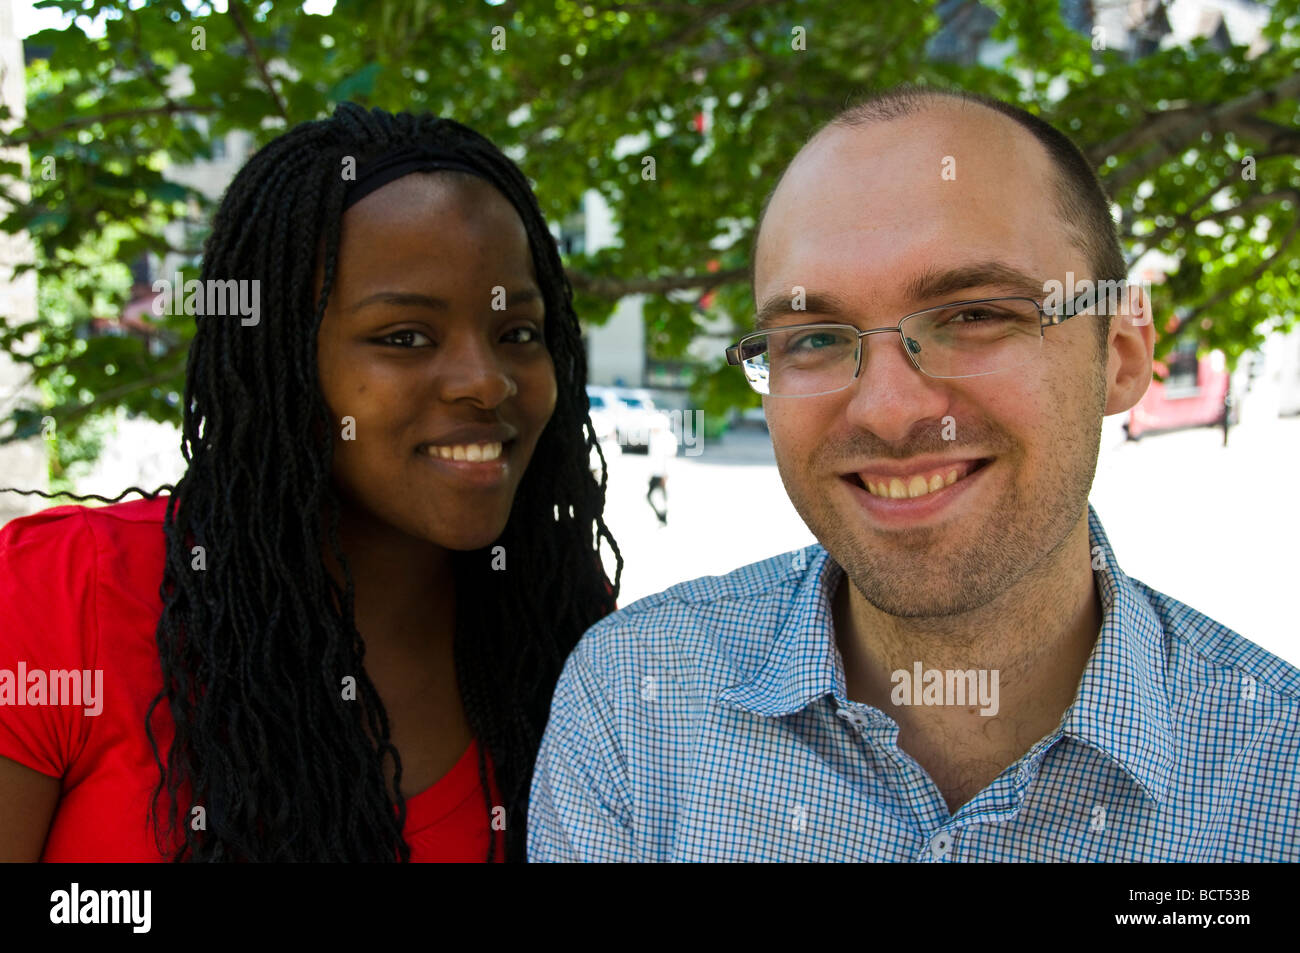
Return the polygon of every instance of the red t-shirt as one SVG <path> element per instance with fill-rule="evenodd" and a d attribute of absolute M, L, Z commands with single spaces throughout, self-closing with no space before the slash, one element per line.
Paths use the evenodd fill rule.
<path fill-rule="evenodd" d="M 168 499 L 161 497 L 94 508 L 66 505 L 13 521 L 0 530 L 0 756 L 62 780 L 61 795 L 42 854 L 43 861 L 135 862 L 167 860 L 157 850 L 147 814 L 159 774 L 144 727 L 146 711 L 163 684 L 154 632 L 163 607 L 159 593 L 166 551 L 162 524 Z M 479 780 L 477 743 L 473 743 L 457 763 L 439 782 L 407 801 L 406 839 L 415 862 L 484 861 L 491 836 L 497 836 L 496 858 L 504 855 L 504 833 L 492 831 Z M 166 758 L 174 729 L 165 700 L 153 716 L 160 753 Z M 494 804 L 502 804 L 488 763 Z M 72 671 L 92 673 L 79 688 Z M 165 791 L 157 803 L 163 811 L 168 803 Z"/>

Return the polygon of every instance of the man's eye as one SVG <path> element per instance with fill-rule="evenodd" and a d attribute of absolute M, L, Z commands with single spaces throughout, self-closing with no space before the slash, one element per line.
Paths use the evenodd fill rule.
<path fill-rule="evenodd" d="M 968 308 L 959 311 L 950 317 L 949 323 L 965 324 L 1004 320 L 1015 316 L 1003 312 L 991 309 Z"/>
<path fill-rule="evenodd" d="M 521 344 L 542 342 L 543 338 L 541 330 L 531 325 L 527 325 L 514 328 L 506 332 L 503 337 L 513 343 L 519 343 Z"/>
<path fill-rule="evenodd" d="M 423 333 L 415 330 L 401 330 L 384 336 L 380 339 L 383 343 L 390 344 L 394 346 L 406 348 L 426 346 L 432 344 L 431 339 Z"/>
<path fill-rule="evenodd" d="M 824 332 L 815 332 L 801 335 L 798 339 L 790 343 L 790 350 L 809 350 L 822 349 L 840 343 L 837 336 Z"/>

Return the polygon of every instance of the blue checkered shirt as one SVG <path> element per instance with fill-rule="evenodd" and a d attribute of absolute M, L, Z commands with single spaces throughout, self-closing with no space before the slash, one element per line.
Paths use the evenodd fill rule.
<path fill-rule="evenodd" d="M 1074 700 L 1055 728 L 953 815 L 933 780 L 897 743 L 899 726 L 880 709 L 847 700 L 842 663 L 834 640 L 831 601 L 844 571 L 817 545 L 716 576 L 680 584 L 619 611 L 591 628 L 571 655 L 559 680 L 531 789 L 528 846 L 533 861 L 1300 861 L 1300 671 L 1225 627 L 1122 573 L 1095 512 L 1089 507 L 1089 528 L 1103 622 Z"/>

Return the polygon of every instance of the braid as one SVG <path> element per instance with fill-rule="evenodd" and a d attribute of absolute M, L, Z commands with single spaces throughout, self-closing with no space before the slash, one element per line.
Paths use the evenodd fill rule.
<path fill-rule="evenodd" d="M 169 484 L 164 484 L 152 491 L 133 486 L 127 488 L 112 499 L 98 494 L 80 494 L 64 491 L 57 491 L 49 492 L 40 490 L 5 487 L 0 487 L 0 493 L 13 493 L 26 496 L 35 496 L 51 500 L 57 500 L 65 497 L 83 502 L 94 501 L 110 504 L 121 502 L 129 495 L 133 493 L 149 500 L 155 499 L 165 491 L 171 492 L 175 488 Z"/>

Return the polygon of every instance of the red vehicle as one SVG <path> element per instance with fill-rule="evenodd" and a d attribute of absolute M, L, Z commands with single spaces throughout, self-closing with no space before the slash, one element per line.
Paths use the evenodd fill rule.
<path fill-rule="evenodd" d="M 1148 433 L 1203 426 L 1223 426 L 1226 445 L 1228 426 L 1237 421 L 1230 391 L 1230 376 L 1223 353 L 1216 350 L 1198 359 L 1196 340 L 1178 343 L 1166 362 L 1154 361 L 1156 376 L 1140 403 L 1130 410 L 1124 429 L 1130 440 L 1136 440 Z"/>

